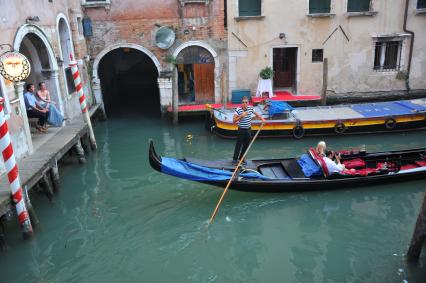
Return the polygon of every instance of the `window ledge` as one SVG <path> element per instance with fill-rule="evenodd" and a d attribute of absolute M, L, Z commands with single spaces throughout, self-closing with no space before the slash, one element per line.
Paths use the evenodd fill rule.
<path fill-rule="evenodd" d="M 260 16 L 261 15 L 257 16 L 244 16 L 234 17 L 235 21 L 239 21 L 248 20 L 261 20 L 265 18 L 265 16 Z"/>
<path fill-rule="evenodd" d="M 379 12 L 375 11 L 365 11 L 361 12 L 347 12 L 347 17 L 353 17 L 370 16 L 374 16 Z"/>
<path fill-rule="evenodd" d="M 415 12 L 417 14 L 419 14 L 426 13 L 426 8 L 418 8 L 420 9 L 416 9 Z"/>
<path fill-rule="evenodd" d="M 337 14 L 331 13 L 316 13 L 312 14 L 307 14 L 308 17 L 317 18 L 324 18 L 328 17 L 330 18 L 335 16 Z"/>
<path fill-rule="evenodd" d="M 179 1 L 181 5 L 181 6 L 185 6 L 185 4 L 196 3 L 205 3 L 205 5 L 208 5 L 210 0 L 179 0 Z"/>
<path fill-rule="evenodd" d="M 111 4 L 110 5 L 110 1 L 94 1 L 92 2 L 86 2 L 81 4 L 82 7 L 87 8 L 93 8 L 102 7 L 109 8 Z"/>

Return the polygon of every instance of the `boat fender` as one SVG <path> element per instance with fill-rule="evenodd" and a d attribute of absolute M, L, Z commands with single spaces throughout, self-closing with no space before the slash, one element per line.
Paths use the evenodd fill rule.
<path fill-rule="evenodd" d="M 303 126 L 299 120 L 294 127 L 292 133 L 294 138 L 297 139 L 301 139 L 303 137 L 305 133 L 305 128 L 304 130 Z"/>
<path fill-rule="evenodd" d="M 345 124 L 341 121 L 339 121 L 335 124 L 334 129 L 335 133 L 339 134 L 343 134 L 346 130 L 347 128 Z"/>
<path fill-rule="evenodd" d="M 397 123 L 396 124 L 396 120 L 392 117 L 388 118 L 385 122 L 385 125 L 386 129 L 387 129 L 391 130 L 395 128 Z"/>

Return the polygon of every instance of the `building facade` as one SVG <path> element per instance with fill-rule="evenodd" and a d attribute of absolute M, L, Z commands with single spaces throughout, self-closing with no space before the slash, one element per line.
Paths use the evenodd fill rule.
<path fill-rule="evenodd" d="M 126 92 L 140 92 L 144 97 L 144 104 L 151 100 L 158 101 L 152 106 L 164 112 L 172 104 L 173 92 L 177 93 L 179 105 L 212 102 L 220 102 L 224 88 L 220 79 L 227 69 L 227 38 L 225 26 L 224 0 L 167 0 L 161 1 L 139 0 L 118 1 L 114 0 L 98 1 L 83 0 L 82 4 L 86 16 L 85 20 L 91 28 L 93 35 L 87 40 L 93 64 L 93 89 L 97 97 L 102 97 L 108 111 L 117 100 L 126 100 Z M 175 76 L 172 71 L 175 65 L 177 70 Z M 173 86 L 174 76 L 177 82 Z"/>
<path fill-rule="evenodd" d="M 426 25 L 426 0 L 408 0 L 407 15 L 405 20 L 405 0 L 346 0 L 342 1 L 332 0 L 228 0 L 229 90 L 247 88 L 254 93 L 259 79 L 259 71 L 266 66 L 274 68 L 273 90 L 289 90 L 295 94 L 312 95 L 320 95 L 325 85 L 327 97 L 364 96 L 386 95 L 392 92 L 426 91 L 426 34 L 423 30 Z M 328 71 L 324 67 L 325 57 L 328 63 Z M 328 81 L 324 82 L 323 73 Z"/>
<path fill-rule="evenodd" d="M 81 26 L 82 12 L 79 1 L 63 0 L 59 1 L 41 0 L 28 1 L 20 0 L 12 1 L 0 0 L 0 43 L 2 47 L 0 53 L 11 51 L 18 51 L 27 57 L 31 66 L 31 75 L 24 81 L 17 84 L 0 77 L 0 94 L 5 100 L 4 108 L 16 158 L 33 153 L 33 138 L 26 112 L 23 96 L 25 83 L 32 83 L 37 86 L 39 82 L 45 82 L 52 99 L 64 116 L 70 119 L 81 114 L 78 98 L 76 94 L 69 64 L 70 60 L 70 55 L 77 60 L 82 78 L 84 90 L 90 105 L 93 103 L 90 86 L 90 81 L 86 69 L 85 57 L 87 53 L 86 45 Z M 2 166 L 0 173 L 5 170 Z"/>

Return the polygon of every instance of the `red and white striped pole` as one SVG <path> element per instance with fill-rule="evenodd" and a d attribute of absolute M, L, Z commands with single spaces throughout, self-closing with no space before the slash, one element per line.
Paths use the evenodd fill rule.
<path fill-rule="evenodd" d="M 15 204 L 19 222 L 20 225 L 23 230 L 23 234 L 24 238 L 29 238 L 33 235 L 33 231 L 31 223 L 25 202 L 22 189 L 19 178 L 19 173 L 18 168 L 14 154 L 12 145 L 6 120 L 4 114 L 3 107 L 4 99 L 0 97 L 0 149 L 5 166 L 11 191 L 13 201 Z"/>
<path fill-rule="evenodd" d="M 82 84 L 77 64 L 77 61 L 73 60 L 73 57 L 71 53 L 70 55 L 70 59 L 69 65 L 71 68 L 72 75 L 74 80 L 75 87 L 79 97 L 79 100 L 82 112 L 85 120 L 88 125 L 89 129 L 89 133 L 92 146 L 96 150 L 97 146 L 92 126 L 89 114 L 83 89 L 83 84 Z"/>

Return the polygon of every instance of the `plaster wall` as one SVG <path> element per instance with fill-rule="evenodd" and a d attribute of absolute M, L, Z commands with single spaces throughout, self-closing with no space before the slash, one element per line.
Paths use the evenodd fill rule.
<path fill-rule="evenodd" d="M 388 91 L 395 90 L 405 90 L 405 81 L 396 79 L 397 71 L 387 72 L 378 72 L 373 70 L 374 60 L 374 36 L 386 35 L 403 34 L 404 5 L 406 1 L 400 0 L 387 1 L 383 0 L 371 0 L 372 10 L 378 13 L 370 16 L 347 16 L 347 0 L 341 1 L 331 0 L 331 14 L 336 14 L 328 17 L 309 17 L 309 1 L 291 0 L 262 0 L 262 17 L 249 19 L 238 19 L 238 0 L 228 0 L 228 37 L 230 68 L 230 75 L 229 79 L 231 88 L 249 88 L 254 92 L 257 85 L 259 71 L 266 66 L 272 66 L 272 48 L 277 47 L 298 47 L 299 54 L 297 70 L 297 94 L 319 95 L 322 87 L 322 77 L 323 63 L 312 63 L 312 49 L 324 49 L 324 58 L 328 58 L 328 93 L 335 93 Z M 417 31 L 413 59 L 411 77 L 412 88 L 426 89 L 425 80 L 420 77 L 424 74 L 426 46 L 424 33 L 419 32 L 426 25 L 424 15 L 414 15 L 415 1 L 410 1 L 408 28 Z M 401 59 L 402 69 L 406 71 L 410 41 L 410 37 L 404 37 Z M 283 39 L 278 38 L 280 33 L 286 33 Z"/>

